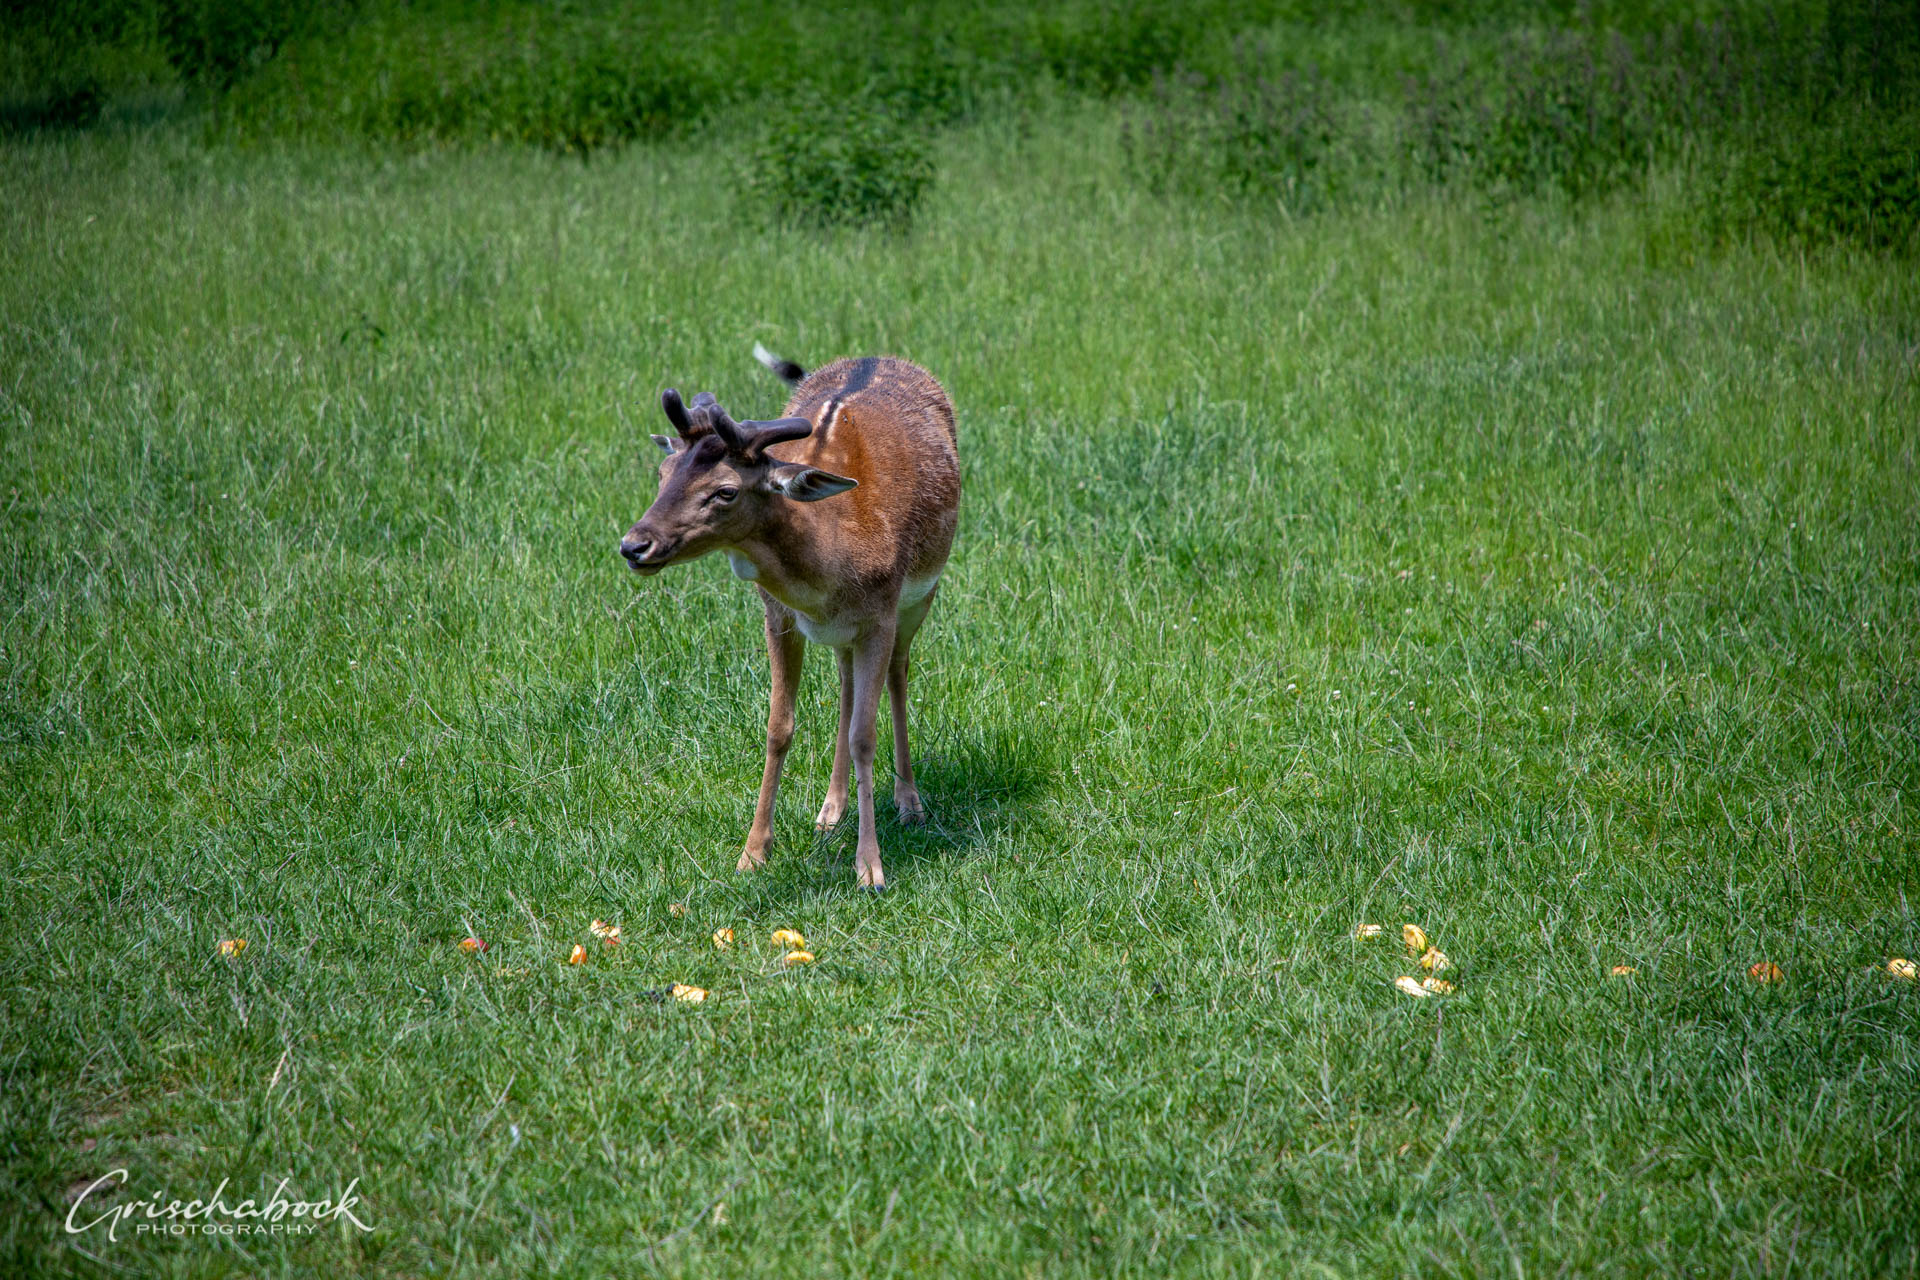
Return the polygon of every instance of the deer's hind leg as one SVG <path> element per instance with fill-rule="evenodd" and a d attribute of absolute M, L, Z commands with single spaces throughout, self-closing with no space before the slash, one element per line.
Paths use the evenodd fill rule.
<path fill-rule="evenodd" d="M 816 817 L 816 830 L 826 831 L 834 829 L 845 815 L 848 800 L 851 756 L 850 734 L 854 706 L 854 677 L 853 654 L 849 647 L 836 648 L 840 685 L 838 727 L 828 793 Z"/>
<path fill-rule="evenodd" d="M 908 699 L 909 653 L 911 642 L 931 607 L 936 589 L 900 616 L 887 676 L 892 719 L 894 768 L 894 798 L 899 821 L 905 825 L 917 825 L 926 821 L 926 810 L 918 791 L 913 770 L 908 735 Z"/>
<path fill-rule="evenodd" d="M 885 681 L 895 639 L 896 619 L 889 614 L 876 621 L 868 632 L 857 639 L 851 654 L 854 693 L 850 740 L 852 745 L 858 825 L 856 864 L 857 882 L 863 887 L 876 890 L 885 888 L 885 877 L 881 862 L 874 817 L 873 768 L 877 742 L 876 718 L 881 687 Z"/>

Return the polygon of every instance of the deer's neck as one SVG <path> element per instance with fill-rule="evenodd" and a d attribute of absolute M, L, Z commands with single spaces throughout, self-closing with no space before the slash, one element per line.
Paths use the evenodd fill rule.
<path fill-rule="evenodd" d="M 800 614 L 821 619 L 831 610 L 837 579 L 806 522 L 786 519 L 774 523 L 760 535 L 724 549 L 735 575 L 759 586 L 783 604 Z"/>

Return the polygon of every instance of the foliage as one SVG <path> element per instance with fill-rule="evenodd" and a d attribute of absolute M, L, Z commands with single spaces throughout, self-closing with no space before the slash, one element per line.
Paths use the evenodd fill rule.
<path fill-rule="evenodd" d="M 1454 119 L 1471 119 L 1476 128 L 1464 138 L 1428 143 L 1436 152 L 1448 147 L 1468 161 L 1475 183 L 1487 188 L 1529 193 L 1553 186 L 1576 200 L 1614 189 L 1650 164 L 1661 123 L 1658 105 L 1668 100 L 1665 82 L 1672 67 L 1642 59 L 1625 39 L 1615 36 L 1600 42 L 1565 32 L 1512 41 L 1503 48 L 1496 79 L 1483 89 L 1478 112 L 1455 114 Z M 1429 159 L 1429 170 L 1442 167 Z"/>
<path fill-rule="evenodd" d="M 1289 209 L 1326 207 L 1382 197 L 1383 189 L 1458 188 L 1493 206 L 1544 195 L 1579 203 L 1640 186 L 1656 169 L 1677 168 L 1687 176 L 1699 221 L 1818 240 L 1851 239 L 1884 247 L 1908 243 L 1912 120 L 1920 109 L 1920 9 L 1879 0 L 1843 0 L 1818 10 L 1797 6 L 1730 8 L 1709 17 L 1620 29 L 1588 22 L 1430 43 L 1424 66 L 1403 73 L 1397 101 L 1341 92 L 1279 42 L 1248 42 L 1226 66 L 1159 78 L 1131 110 L 1125 141 L 1131 172 L 1154 192 L 1280 199 Z"/>
<path fill-rule="evenodd" d="M 1144 3 L 1087 3 L 1040 7 L 1036 21 L 1038 61 L 1062 84 L 1071 88 L 1109 94 L 1141 85 L 1190 58 L 1206 27 L 1203 7 L 1170 0 L 1148 0 Z"/>
<path fill-rule="evenodd" d="M 216 92 L 227 90 L 274 60 L 288 42 L 304 37 L 336 35 L 350 25 L 362 7 L 361 0 L 345 0 L 322 6 L 291 0 L 29 0 L 12 6 L 0 31 L 0 65 L 6 69 L 0 91 L 17 111 L 72 95 L 73 85 L 83 80 L 96 100 L 161 81 L 185 82 Z"/>
<path fill-rule="evenodd" d="M 377 138 L 514 140 L 580 153 L 614 143 L 684 132 L 727 105 L 757 103 L 760 114 L 799 102 L 863 95 L 924 127 L 963 120 L 985 100 L 1049 75 L 1094 92 L 1117 92 L 1171 61 L 1178 51 L 1159 8 L 1086 2 L 1032 13 L 1022 6 L 970 6 L 931 0 L 903 7 L 870 3 L 845 12 L 753 6 L 730 11 L 685 2 L 646 6 L 493 4 L 467 11 L 377 7 L 347 28 L 293 46 L 223 108 L 224 126 L 239 135 L 360 134 Z"/>
<path fill-rule="evenodd" d="M 1131 114 L 1123 141 L 1129 164 L 1152 191 L 1192 197 L 1225 196 L 1274 198 L 1292 212 L 1311 212 L 1329 205 L 1337 195 L 1331 157 L 1340 132 L 1326 82 L 1310 67 L 1304 70 L 1284 69 L 1271 78 L 1255 70 L 1213 80 L 1192 71 L 1176 77 L 1156 77 L 1151 92 Z"/>
<path fill-rule="evenodd" d="M 1361 11 L 1314 13 L 1266 0 L 1080 0 L 1042 7 L 861 0 L 848 10 L 662 3 L 366 0 L 318 9 L 281 0 L 42 0 L 25 8 L 0 49 L 0 132 L 85 128 L 110 117 L 128 85 L 182 85 L 208 107 L 218 140 L 363 139 L 408 144 L 519 143 L 583 157 L 617 144 L 687 136 L 705 127 L 736 140 L 754 210 L 776 221 L 814 225 L 902 223 L 925 196 L 937 131 L 977 119 L 990 104 L 1034 103 L 1045 90 L 1125 99 L 1124 163 L 1136 183 L 1176 198 L 1250 200 L 1297 214 L 1370 204 L 1438 186 L 1490 207 L 1543 197 L 1581 203 L 1640 188 L 1655 171 L 1682 172 L 1700 223 L 1722 238 L 1751 232 L 1896 247 L 1908 243 L 1904 122 L 1920 114 L 1920 9 L 1897 0 L 1704 0 L 1697 4 L 1620 3 L 1536 8 L 1500 4 L 1412 5 L 1401 28 Z"/>
<path fill-rule="evenodd" d="M 310 33 L 336 30 L 351 18 L 359 6 L 358 0 L 334 6 L 319 6 L 299 0 L 154 0 L 154 25 L 171 62 L 185 77 L 222 89 L 229 88 L 273 60 L 288 41 Z"/>
<path fill-rule="evenodd" d="M 341 134 L 412 143 L 472 140 L 523 143 L 583 155 L 613 143 L 662 137 L 697 122 L 729 92 L 707 61 L 685 54 L 650 15 L 591 15 L 575 9 L 486 8 L 425 22 L 401 11 L 374 15 L 336 37 L 299 44 L 286 51 L 271 70 L 228 95 L 219 106 L 218 129 L 231 137 L 273 137 L 331 129 Z"/>
<path fill-rule="evenodd" d="M 774 223 L 819 227 L 885 225 L 898 228 L 909 222 L 933 183 L 935 172 L 928 138 L 872 96 L 852 95 L 833 98 L 808 94 L 786 108 L 775 112 L 746 159 L 742 185 L 746 209 Z"/>
<path fill-rule="evenodd" d="M 1832 122 L 1804 132 L 1757 133 L 1732 159 L 1703 203 L 1710 227 L 1723 235 L 1759 231 L 1808 245 L 1846 239 L 1881 249 L 1912 250 L 1920 233 L 1920 114 L 1889 118 L 1857 110 L 1838 112 Z"/>

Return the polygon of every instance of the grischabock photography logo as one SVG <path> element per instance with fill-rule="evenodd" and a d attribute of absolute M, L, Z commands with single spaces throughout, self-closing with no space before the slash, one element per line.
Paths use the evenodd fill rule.
<path fill-rule="evenodd" d="M 356 1192 L 359 1179 L 354 1177 L 336 1196 L 315 1200 L 296 1199 L 289 1195 L 290 1178 L 282 1178 L 268 1197 L 233 1200 L 229 1194 L 229 1179 L 223 1178 L 208 1197 L 183 1200 L 159 1191 L 137 1198 L 109 1203 L 130 1181 L 127 1168 L 107 1172 L 80 1191 L 69 1208 L 64 1227 L 69 1234 L 80 1235 L 103 1229 L 109 1241 L 141 1237 L 212 1235 L 295 1235 L 311 1233 L 329 1221 L 345 1222 L 365 1233 L 374 1228 L 359 1215 L 365 1208 Z"/>

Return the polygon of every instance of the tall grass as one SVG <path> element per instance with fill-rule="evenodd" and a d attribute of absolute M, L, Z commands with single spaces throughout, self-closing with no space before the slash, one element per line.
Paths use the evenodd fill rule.
<path fill-rule="evenodd" d="M 86 126 L 115 108 L 117 85 L 183 83 L 219 143 L 300 139 L 430 145 L 523 143 L 585 158 L 612 146 L 704 132 L 752 151 L 743 182 L 763 215 L 800 225 L 908 223 L 935 177 L 928 164 L 933 135 L 997 105 L 1034 105 L 1062 92 L 1131 100 L 1123 146 L 1136 181 L 1182 198 L 1251 200 L 1295 214 L 1378 205 L 1441 186 L 1493 207 L 1547 193 L 1577 203 L 1644 186 L 1654 172 L 1680 170 L 1696 195 L 1693 219 L 1730 238 L 1757 232 L 1814 241 L 1844 236 L 1903 251 L 1920 231 L 1920 14 L 1897 0 L 1796 0 L 1671 8 L 1618 5 L 1530 16 L 1493 6 L 1409 13 L 1399 27 L 1361 13 L 1311 16 L 1281 5 L 1220 0 L 1206 6 L 1095 2 L 1033 8 L 918 2 L 838 11 L 744 6 L 490 3 L 482 6 L 359 4 L 319 12 L 282 4 L 152 2 L 45 8 L 0 46 L 0 122 L 15 130 Z"/>
<path fill-rule="evenodd" d="M 1257 208 L 1158 199 L 1127 179 L 1110 109 L 991 120 L 950 135 L 914 234 L 741 230 L 709 144 L 630 149 L 588 166 L 523 150 L 208 152 L 190 137 L 50 136 L 7 143 L 0 251 L 0 651 L 0 1019 L 8 1054 L 0 1240 L 11 1271 L 165 1273 L 1230 1274 L 1321 1266 L 1339 1273 L 1913 1271 L 1917 993 L 1881 967 L 1914 952 L 1916 514 L 1913 277 L 1854 247 L 1651 257 L 1664 224 L 1632 205 L 1523 205 L 1498 225 L 1440 202 L 1280 226 Z M 755 604 L 719 564 L 636 582 L 613 543 L 646 501 L 658 387 L 710 386 L 742 413 L 775 413 L 781 392 L 745 355 L 755 338 L 804 359 L 892 349 L 936 369 L 958 403 L 968 486 L 960 544 L 916 665 L 916 744 L 934 825 L 881 831 L 896 892 L 877 904 L 852 892 L 848 845 L 808 827 L 828 765 L 829 667 L 814 653 L 771 868 L 732 875 L 757 775 L 765 680 Z M 139 1193 L 361 1187 L 375 1234 L 104 1244 L 63 1234 L 64 1193 L 119 1166 Z M 1398 943 L 1353 939 L 1358 922 L 1421 922 L 1455 961 L 1456 995 L 1414 1002 L 1393 989 Z M 781 972 L 762 941 L 777 926 L 804 930 L 820 962 Z M 621 921 L 627 945 L 566 965 L 592 917 Z M 647 998 L 673 980 L 712 989 L 699 1008 Z"/>
<path fill-rule="evenodd" d="M 1920 783 L 1920 489 L 1915 470 L 1920 293 L 1902 237 L 1904 54 L 1835 7 L 1799 30 L 1845 47 L 1849 93 L 1729 107 L 1580 160 L 1550 103 L 1617 102 L 1572 50 L 1627 48 L 1626 100 L 1676 67 L 1722 84 L 1660 41 L 1713 12 L 1410 8 L 1408 23 L 1224 6 L 1216 10 L 992 9 L 923 37 L 876 9 L 842 81 L 819 69 L 832 26 L 780 10 L 660 11 L 681 35 L 622 68 L 773 50 L 643 129 L 645 98 L 576 96 L 565 70 L 652 28 L 624 8 L 423 8 L 425 30 L 374 4 L 281 36 L 228 80 L 159 45 L 157 9 L 133 4 L 86 36 L 99 101 L 55 120 L 23 96 L 0 145 L 0 1270 L 10 1274 L 1915 1274 L 1920 992 L 1885 966 L 1920 954 L 1915 796 Z M 614 544 L 649 498 L 659 388 L 711 388 L 739 414 L 774 416 L 784 391 L 747 357 L 755 340 L 807 362 L 887 350 L 923 361 L 954 394 L 966 480 L 960 541 L 915 659 L 914 745 L 931 827 L 881 826 L 892 894 L 854 893 L 849 840 L 810 829 L 830 760 L 832 664 L 813 652 L 769 869 L 732 874 L 758 777 L 766 679 L 756 602 L 718 563 L 637 581 Z M 75 1188 L 123 1167 L 131 1195 L 361 1191 L 373 1234 L 103 1240 L 62 1227 Z M 1404 996 L 1398 924 L 1419 922 L 1455 961 L 1451 996 Z M 1412 144 L 1531 130 L 1551 164 L 1526 172 Z M 805 100 L 877 155 L 780 143 Z M 801 190 L 877 215 L 851 227 L 768 185 L 830 160 Z M 766 938 L 799 927 L 818 963 L 785 970 Z M 658 998 L 673 981 L 711 990 L 698 1007 Z M 890 198 L 897 160 L 929 180 Z"/>
<path fill-rule="evenodd" d="M 1206 198 L 1252 198 L 1302 212 L 1372 202 L 1435 186 L 1468 192 L 1486 206 L 1548 193 L 1576 204 L 1642 185 L 1660 171 L 1680 171 L 1696 194 L 1695 220 L 1729 235 L 1761 230 L 1819 240 L 1855 235 L 1885 247 L 1911 249 L 1920 223 L 1920 11 L 1878 0 L 1816 8 L 1787 6 L 1730 8 L 1707 20 L 1674 20 L 1633 35 L 1598 23 L 1506 31 L 1463 41 L 1432 40 L 1422 69 L 1405 73 L 1397 100 L 1341 87 L 1282 41 L 1248 42 L 1227 69 L 1159 78 L 1135 111 L 1128 142 L 1133 169 L 1152 189 Z"/>

